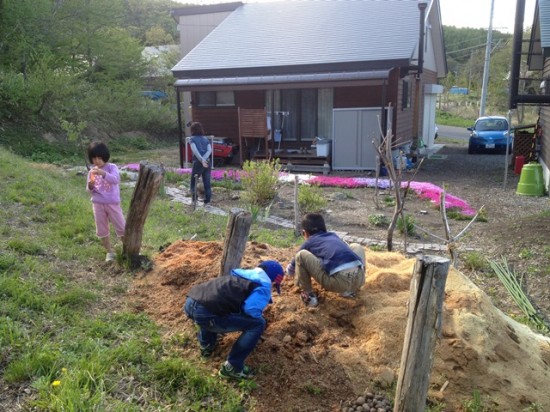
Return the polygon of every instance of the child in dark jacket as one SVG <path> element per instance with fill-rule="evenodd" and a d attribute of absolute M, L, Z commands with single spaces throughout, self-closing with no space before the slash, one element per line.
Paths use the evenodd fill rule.
<path fill-rule="evenodd" d="M 302 288 L 301 298 L 307 306 L 313 307 L 318 306 L 318 298 L 312 287 L 311 278 L 313 278 L 326 290 L 340 293 L 343 297 L 351 297 L 361 288 L 365 280 L 365 250 L 360 244 L 349 245 L 332 232 L 328 232 L 323 217 L 319 214 L 311 213 L 305 215 L 301 222 L 303 235 L 305 240 L 294 258 L 287 267 L 288 276 L 295 276 L 295 283 Z"/>
<path fill-rule="evenodd" d="M 274 285 L 280 295 L 280 285 L 284 276 L 284 268 L 276 261 L 269 260 L 260 263 L 255 269 L 234 269 L 229 276 L 220 276 L 195 286 L 190 289 L 183 309 L 187 316 L 195 322 L 199 328 L 198 338 L 201 349 L 201 355 L 206 358 L 210 356 L 216 347 L 218 335 L 238 331 L 242 332 L 234 344 L 219 372 L 220 377 L 236 379 L 247 379 L 253 376 L 252 369 L 243 363 L 255 347 L 262 335 L 266 325 L 266 321 L 263 316 L 263 311 L 271 301 L 271 286 Z"/>

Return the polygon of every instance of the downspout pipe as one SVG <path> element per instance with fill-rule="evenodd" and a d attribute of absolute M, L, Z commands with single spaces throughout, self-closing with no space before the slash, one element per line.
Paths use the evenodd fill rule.
<path fill-rule="evenodd" d="M 413 140 L 418 148 L 419 135 L 421 135 L 420 126 L 420 117 L 422 98 L 422 78 L 424 54 L 425 23 L 425 14 L 427 6 L 427 2 L 422 1 L 417 4 L 420 11 L 419 32 L 418 52 L 417 71 L 415 78 L 416 79 L 415 86 L 415 93 L 413 123 L 412 131 L 415 135 Z"/>
<path fill-rule="evenodd" d="M 519 83 L 522 49 L 523 31 L 523 27 L 525 8 L 525 0 L 516 0 L 516 12 L 513 42 L 513 55 L 510 82 L 510 89 L 509 110 L 516 109 L 518 104 Z"/>
<path fill-rule="evenodd" d="M 186 148 L 184 144 L 184 134 L 182 125 L 181 106 L 180 91 L 178 87 L 176 87 L 177 113 L 178 124 L 179 138 L 179 151 L 180 167 L 183 168 L 184 164 L 183 153 Z"/>

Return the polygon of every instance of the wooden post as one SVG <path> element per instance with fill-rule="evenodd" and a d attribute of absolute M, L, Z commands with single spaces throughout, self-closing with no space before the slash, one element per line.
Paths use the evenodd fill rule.
<path fill-rule="evenodd" d="M 406 330 L 394 405 L 394 412 L 416 412 L 425 410 L 426 400 L 436 340 L 441 331 L 442 311 L 445 285 L 450 264 L 449 259 L 436 256 L 427 256 L 417 259 L 411 283 L 410 296 L 408 304 L 408 319 Z"/>
<path fill-rule="evenodd" d="M 222 256 L 220 274 L 222 275 L 229 275 L 232 269 L 238 268 L 241 262 L 245 249 L 252 222 L 252 217 L 251 213 L 245 211 L 234 207 L 230 212 L 229 219 L 227 224 Z"/>
<path fill-rule="evenodd" d="M 295 234 L 296 236 L 300 236 L 301 229 L 300 214 L 298 199 L 299 183 L 299 179 L 297 175 L 295 175 L 294 188 L 294 208 Z"/>
<path fill-rule="evenodd" d="M 130 268 L 134 269 L 140 266 L 142 259 L 139 254 L 141 246 L 144 223 L 147 217 L 150 205 L 154 197 L 159 191 L 160 186 L 163 179 L 165 171 L 162 165 L 151 165 L 146 162 L 140 162 L 140 169 L 138 179 L 134 190 L 129 209 L 126 222 L 125 234 L 123 244 L 123 254 L 129 263 Z"/>

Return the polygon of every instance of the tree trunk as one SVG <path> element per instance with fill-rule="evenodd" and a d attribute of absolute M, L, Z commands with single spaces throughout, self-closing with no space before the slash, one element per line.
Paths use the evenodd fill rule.
<path fill-rule="evenodd" d="M 160 186 L 164 176 L 165 171 L 162 165 L 150 165 L 146 162 L 141 162 L 138 179 L 133 193 L 126 222 L 125 234 L 123 244 L 123 254 L 129 263 L 130 268 L 134 269 L 140 266 L 142 259 L 139 253 L 141 246 L 144 225 L 152 201 L 154 197 L 159 191 Z"/>
<path fill-rule="evenodd" d="M 238 268 L 241 262 L 245 249 L 252 222 L 252 217 L 251 213 L 245 211 L 234 207 L 230 212 L 229 219 L 227 224 L 222 256 L 221 263 L 220 275 L 229 275 L 232 269 Z"/>
<path fill-rule="evenodd" d="M 425 410 L 426 401 L 435 345 L 441 329 L 443 300 L 445 285 L 450 264 L 449 259 L 435 256 L 426 256 L 416 261 L 411 282 L 410 297 L 408 304 L 408 319 L 406 330 L 394 405 L 394 412 L 416 412 Z"/>

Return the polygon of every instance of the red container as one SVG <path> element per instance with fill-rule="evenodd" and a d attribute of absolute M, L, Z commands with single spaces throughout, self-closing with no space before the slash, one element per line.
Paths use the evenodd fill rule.
<path fill-rule="evenodd" d="M 524 166 L 525 158 L 524 156 L 519 155 L 515 157 L 514 174 L 516 175 L 520 175 L 523 167 Z"/>

